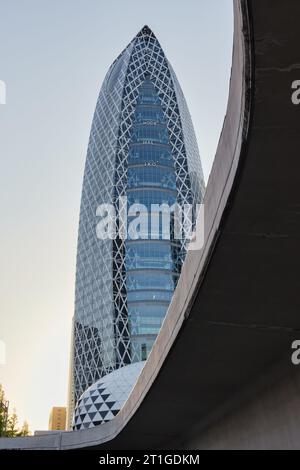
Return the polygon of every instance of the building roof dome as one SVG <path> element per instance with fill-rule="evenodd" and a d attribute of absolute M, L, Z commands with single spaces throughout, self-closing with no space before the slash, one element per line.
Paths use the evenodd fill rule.
<path fill-rule="evenodd" d="M 114 418 L 123 406 L 129 396 L 132 389 L 146 362 L 142 362 L 134 363 L 116 370 L 103 377 L 85 391 L 79 399 L 75 409 L 72 427 L 76 430 L 91 428 L 109 421 Z"/>

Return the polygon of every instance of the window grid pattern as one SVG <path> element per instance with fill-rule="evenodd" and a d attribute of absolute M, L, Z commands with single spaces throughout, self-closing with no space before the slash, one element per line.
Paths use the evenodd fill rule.
<path fill-rule="evenodd" d="M 172 244 L 172 240 L 165 241 L 162 239 L 163 233 L 160 222 L 156 228 L 158 241 L 154 242 L 149 241 L 153 235 L 151 221 L 141 233 L 138 241 L 126 241 L 125 251 L 126 267 L 126 277 L 130 277 L 130 282 L 143 271 L 145 276 L 154 275 L 162 280 L 165 273 L 178 274 L 180 270 L 180 265 L 177 261 L 178 255 Z M 162 302 L 156 294 L 156 290 L 152 290 L 152 298 L 148 298 L 147 302 L 143 301 L 144 291 L 131 286 L 131 294 L 135 295 L 134 303 L 128 295 L 129 280 L 127 281 L 127 293 L 128 318 L 130 337 L 130 353 L 132 362 L 139 362 L 146 359 L 152 347 L 168 308 L 169 302 Z M 171 153 L 168 130 L 157 92 L 150 78 L 146 76 L 144 81 L 139 88 L 139 92 L 132 122 L 129 155 L 132 147 L 138 142 L 139 146 L 138 152 L 142 152 L 143 145 L 155 144 L 157 149 L 164 150 L 167 145 Z M 168 169 L 162 169 L 158 166 L 140 165 L 127 163 L 127 194 L 129 203 L 142 204 L 149 209 L 154 203 L 160 206 L 165 203 L 171 206 L 175 203 L 177 198 L 176 179 L 174 167 L 174 162 Z M 171 217 L 168 225 L 170 233 Z"/>
<path fill-rule="evenodd" d="M 84 391 L 103 376 L 133 361 L 130 342 L 131 328 L 128 318 L 127 293 L 134 296 L 137 287 L 147 295 L 158 295 L 162 291 L 170 296 L 175 287 L 187 247 L 185 239 L 177 249 L 176 274 L 164 273 L 163 283 L 155 270 L 148 276 L 142 269 L 134 278 L 130 272 L 126 277 L 126 242 L 119 239 L 104 241 L 96 238 L 96 210 L 100 203 L 114 203 L 118 214 L 119 197 L 129 195 L 128 186 L 128 165 L 147 165 L 151 167 L 168 167 L 175 172 L 176 192 L 173 187 L 174 176 L 166 177 L 166 190 L 179 204 L 203 202 L 204 184 L 199 154 L 192 124 L 185 100 L 175 75 L 156 38 L 149 28 L 145 26 L 111 66 L 102 86 L 97 103 L 91 130 L 84 176 L 79 225 L 76 276 L 73 381 L 72 387 L 75 404 Z M 146 122 L 152 122 L 150 130 L 137 132 L 132 141 L 132 126 L 140 88 L 145 79 L 151 80 L 157 93 L 157 103 L 151 102 L 145 95 L 144 100 L 154 106 L 146 112 L 137 114 L 137 122 L 141 129 Z M 148 182 L 146 173 L 136 171 L 136 178 Z M 147 337 L 147 348 L 151 347 L 153 341 Z M 146 199 L 150 202 L 147 191 L 143 189 Z M 157 110 L 156 103 L 160 104 L 161 111 Z"/>

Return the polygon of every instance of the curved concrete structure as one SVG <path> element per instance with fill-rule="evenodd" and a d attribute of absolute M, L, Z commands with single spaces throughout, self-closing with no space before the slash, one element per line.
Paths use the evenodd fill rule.
<path fill-rule="evenodd" d="M 71 449 L 75 448 L 122 449 L 189 448 L 194 442 L 197 447 L 213 447 L 214 425 L 248 401 L 259 400 L 258 394 L 269 384 L 275 384 L 291 373 L 291 343 L 300 336 L 299 264 L 300 206 L 300 159 L 298 153 L 300 141 L 300 108 L 292 104 L 292 82 L 300 78 L 300 60 L 298 56 L 300 4 L 298 0 L 234 0 L 235 27 L 233 65 L 228 108 L 221 137 L 205 197 L 205 242 L 202 250 L 189 252 L 169 311 L 149 358 L 129 399 L 115 419 L 99 427 L 76 432 L 52 434 L 14 440 L 1 440 L 1 448 Z M 228 439 L 227 445 L 219 435 L 215 447 L 239 446 Z M 277 418 L 287 422 L 290 410 L 283 408 Z M 266 429 L 274 424 L 274 417 L 266 412 Z M 212 429 L 209 440 L 202 439 L 202 431 Z M 278 447 L 288 447 L 284 433 Z M 249 434 L 243 446 L 251 446 Z M 217 425 L 226 432 L 232 427 Z M 284 400 L 289 401 L 288 386 Z"/>

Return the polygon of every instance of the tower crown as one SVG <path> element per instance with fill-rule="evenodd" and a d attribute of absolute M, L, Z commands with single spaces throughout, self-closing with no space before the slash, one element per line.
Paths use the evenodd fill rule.
<path fill-rule="evenodd" d="M 138 36 L 145 36 L 145 35 L 149 36 L 151 35 L 155 37 L 154 33 L 153 32 L 149 26 L 148 25 L 144 25 L 143 27 L 137 35 Z"/>

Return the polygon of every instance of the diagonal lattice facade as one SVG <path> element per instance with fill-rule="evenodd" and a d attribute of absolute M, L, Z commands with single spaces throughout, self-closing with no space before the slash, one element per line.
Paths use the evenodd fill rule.
<path fill-rule="evenodd" d="M 117 216 L 117 223 L 121 223 L 118 217 L 121 198 L 126 197 L 133 203 L 152 203 L 177 202 L 182 205 L 201 203 L 204 191 L 204 180 L 194 130 L 186 103 L 178 81 L 157 39 L 148 27 L 144 27 L 112 65 L 109 70 L 102 86 L 96 106 L 89 142 L 83 185 L 79 227 L 77 263 L 73 348 L 72 385 L 73 399 L 75 404 L 85 390 L 105 375 L 120 367 L 145 359 L 154 341 L 174 291 L 186 250 L 187 240 L 164 242 L 159 235 L 155 242 L 139 240 L 140 244 L 117 237 L 113 240 L 99 240 L 96 235 L 97 207 L 102 204 L 114 204 Z"/>

